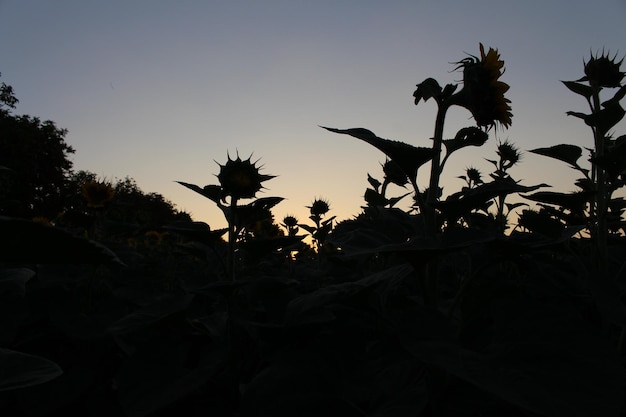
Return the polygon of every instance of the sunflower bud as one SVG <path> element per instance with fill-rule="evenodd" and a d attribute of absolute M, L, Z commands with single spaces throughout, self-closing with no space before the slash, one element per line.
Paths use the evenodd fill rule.
<path fill-rule="evenodd" d="M 623 61 L 615 62 L 616 56 L 611 59 L 608 55 L 604 55 L 604 50 L 602 55 L 598 57 L 591 56 L 588 62 L 586 62 L 584 68 L 585 76 L 581 81 L 587 81 L 600 87 L 605 87 L 610 88 L 619 87 L 626 73 L 620 71 L 620 67 Z"/>
<path fill-rule="evenodd" d="M 466 169 L 466 175 L 471 184 L 482 184 L 483 182 L 480 171 L 477 169 L 473 167 L 469 167 L 467 168 Z"/>
<path fill-rule="evenodd" d="M 397 163 L 392 160 L 387 160 L 383 166 L 383 171 L 385 175 L 385 180 L 389 182 L 397 185 L 402 186 L 406 185 L 409 181 L 407 176 Z"/>
<path fill-rule="evenodd" d="M 520 152 L 514 145 L 509 142 L 503 142 L 498 145 L 496 152 L 500 158 L 503 168 L 509 168 L 514 165 L 520 160 L 521 156 Z"/>
<path fill-rule="evenodd" d="M 329 203 L 323 199 L 319 198 L 319 199 L 314 200 L 311 206 L 307 206 L 310 210 L 311 215 L 319 217 L 327 213 L 330 209 Z"/>
<path fill-rule="evenodd" d="M 230 196 L 235 199 L 246 198 L 254 198 L 257 192 L 263 188 L 262 183 L 276 176 L 260 174 L 259 169 L 250 159 L 243 160 L 238 156 L 233 160 L 229 157 L 225 165 L 220 165 L 220 172 L 217 176 L 222 188 L 222 196 Z"/>

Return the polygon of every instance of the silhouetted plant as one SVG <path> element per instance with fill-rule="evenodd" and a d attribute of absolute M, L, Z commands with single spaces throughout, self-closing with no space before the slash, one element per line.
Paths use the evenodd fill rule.
<path fill-rule="evenodd" d="M 607 254 L 607 235 L 610 230 L 620 230 L 623 210 L 617 199 L 613 205 L 612 194 L 626 184 L 623 174 L 626 169 L 626 135 L 613 139 L 611 131 L 624 116 L 625 112 L 620 102 L 626 95 L 626 87 L 622 83 L 626 74 L 620 70 L 623 60 L 617 61 L 617 56 L 611 57 L 604 49 L 600 55 L 592 56 L 584 64 L 584 76 L 576 81 L 563 81 L 564 85 L 571 91 L 585 98 L 591 113 L 568 111 L 567 114 L 581 119 L 591 128 L 594 142 L 590 154 L 591 170 L 582 167 L 577 163 L 582 154 L 582 149 L 575 145 L 561 144 L 545 148 L 540 148 L 529 151 L 565 162 L 584 176 L 575 182 L 581 190 L 570 194 L 556 193 L 537 193 L 528 197 L 543 204 L 546 210 L 567 224 L 580 224 L 580 219 L 587 218 L 587 226 L 595 245 L 596 259 L 602 270 L 606 270 Z M 601 96 L 605 89 L 618 89 L 608 100 L 602 101 Z M 552 210 L 545 204 L 559 207 L 559 210 Z"/>
<path fill-rule="evenodd" d="M 231 280 L 235 280 L 235 255 L 237 241 L 245 228 L 257 222 L 266 220 L 271 214 L 270 209 L 284 199 L 280 197 L 273 197 L 259 198 L 246 205 L 239 205 L 239 200 L 255 198 L 257 193 L 263 189 L 263 183 L 275 177 L 260 173 L 260 167 L 256 166 L 256 162 L 251 162 L 251 157 L 243 161 L 238 154 L 235 160 L 228 155 L 228 161 L 223 165 L 219 164 L 220 171 L 217 177 L 221 185 L 208 185 L 203 188 L 193 184 L 177 181 L 181 185 L 193 190 L 214 202 L 223 212 L 228 223 L 228 275 Z"/>
<path fill-rule="evenodd" d="M 309 232 L 313 240 L 318 257 L 325 247 L 326 240 L 333 228 L 333 222 L 336 216 L 324 219 L 324 217 L 330 210 L 330 206 L 328 202 L 322 198 L 315 198 L 311 205 L 306 207 L 310 209 L 310 214 L 309 218 L 315 223 L 315 226 L 311 226 L 306 224 L 298 224 L 299 227 Z"/>

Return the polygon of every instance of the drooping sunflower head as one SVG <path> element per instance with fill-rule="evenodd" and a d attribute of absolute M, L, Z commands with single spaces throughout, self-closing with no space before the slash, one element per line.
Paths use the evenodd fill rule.
<path fill-rule="evenodd" d="M 474 118 L 478 126 L 485 127 L 493 127 L 497 122 L 506 128 L 512 124 L 512 117 L 510 100 L 505 97 L 505 93 L 509 90 L 509 85 L 499 80 L 504 72 L 504 61 L 500 59 L 500 55 L 497 49 L 489 48 L 487 54 L 481 42 L 480 47 L 480 58 L 471 56 L 458 62 L 457 69 L 463 69 L 463 89 L 454 96 L 453 104 L 457 104 L 469 110 Z"/>
<path fill-rule="evenodd" d="M 263 182 L 276 177 L 272 175 L 265 175 L 260 173 L 260 167 L 256 167 L 256 162 L 251 162 L 251 157 L 243 161 L 237 154 L 237 158 L 233 160 L 228 155 L 228 161 L 223 165 L 220 164 L 220 172 L 217 176 L 222 188 L 223 196 L 229 196 L 236 199 L 243 198 L 254 198 L 257 192 L 263 188 Z"/>
<path fill-rule="evenodd" d="M 327 213 L 330 209 L 329 203 L 325 200 L 321 198 L 316 198 L 311 205 L 306 207 L 310 209 L 311 216 L 321 216 Z"/>
<path fill-rule="evenodd" d="M 585 62 L 584 67 L 585 76 L 579 81 L 587 81 L 600 87 L 614 88 L 619 87 L 626 73 L 621 71 L 620 68 L 623 61 L 616 62 L 617 55 L 610 59 L 609 53 L 604 52 L 599 56 L 591 56 L 588 62 Z"/>
<path fill-rule="evenodd" d="M 102 208 L 114 198 L 115 191 L 111 185 L 105 182 L 93 181 L 86 181 L 82 187 L 82 194 L 87 204 L 87 207 L 94 208 Z"/>
<path fill-rule="evenodd" d="M 396 162 L 388 159 L 383 166 L 383 171 L 385 175 L 385 180 L 391 183 L 395 184 L 399 186 L 405 186 L 409 181 L 408 177 Z"/>

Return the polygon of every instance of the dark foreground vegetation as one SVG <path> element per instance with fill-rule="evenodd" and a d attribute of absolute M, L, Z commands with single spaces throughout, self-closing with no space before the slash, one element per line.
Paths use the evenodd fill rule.
<path fill-rule="evenodd" d="M 492 172 L 486 175 L 469 166 L 462 177 L 464 188 L 444 197 L 439 181 L 449 156 L 469 146 L 482 146 L 496 129 L 509 127 L 513 118 L 498 50 L 481 51 L 456 63 L 463 82 L 442 86 L 431 77 L 417 85 L 414 104 L 435 103 L 438 108 L 433 138 L 423 147 L 380 138 L 367 129 L 324 129 L 353 137 L 379 148 L 387 157 L 380 174 L 369 175 L 363 210 L 351 220 L 335 221 L 329 201 L 314 199 L 306 222 L 289 215 L 277 222 L 271 211 L 283 198 L 255 196 L 273 176 L 262 173 L 254 161 L 235 155 L 219 166 L 218 184 L 201 186 L 180 181 L 181 185 L 200 194 L 223 211 L 229 227 L 218 231 L 192 219 L 158 194 L 142 192 L 132 179 L 106 181 L 89 172 L 73 172 L 63 131 L 50 122 L 12 114 L 17 101 L 10 86 L 0 84 L 0 415 L 9 417 L 68 416 L 136 417 L 187 416 L 370 416 L 375 417 L 520 416 L 625 416 L 624 394 L 626 247 L 623 198 L 617 195 L 626 178 L 626 136 L 614 136 L 613 128 L 625 114 L 620 102 L 626 93 L 620 61 L 603 51 L 585 61 L 583 77 L 563 85 L 589 104 L 589 113 L 568 112 L 591 132 L 587 149 L 560 142 L 529 151 L 572 167 L 578 192 L 545 191 L 548 184 L 523 184 L 512 177 L 510 169 L 520 163 L 520 150 L 511 142 L 498 142 Z M 476 123 L 450 136 L 444 135 L 445 114 L 452 105 L 467 108 Z M 412 210 L 395 208 L 402 199 L 412 199 Z"/>

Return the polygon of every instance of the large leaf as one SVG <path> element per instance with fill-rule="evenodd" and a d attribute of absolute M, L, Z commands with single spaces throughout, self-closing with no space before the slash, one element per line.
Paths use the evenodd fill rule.
<path fill-rule="evenodd" d="M 417 176 L 418 169 L 424 164 L 432 159 L 433 155 L 433 151 L 431 148 L 417 147 L 411 145 L 403 142 L 384 139 L 377 136 L 372 132 L 363 128 L 339 129 L 320 126 L 325 129 L 335 133 L 346 134 L 369 143 L 384 153 L 401 168 L 401 169 L 413 182 Z"/>
<path fill-rule="evenodd" d="M 523 195 L 524 198 L 534 201 L 558 206 L 569 210 L 575 213 L 582 213 L 584 210 L 587 202 L 588 202 L 593 198 L 594 192 L 584 192 L 586 191 L 579 192 L 567 193 L 543 191 L 528 195 Z"/>
<path fill-rule="evenodd" d="M 571 91 L 575 93 L 583 96 L 588 99 L 593 95 L 593 88 L 587 85 L 578 82 L 570 81 L 562 81 L 565 86 Z"/>
<path fill-rule="evenodd" d="M 211 200 L 220 205 L 221 193 L 221 187 L 217 185 L 208 185 L 204 187 L 201 187 L 197 185 L 180 181 L 175 181 L 178 183 L 186 187 Z"/>
<path fill-rule="evenodd" d="M 266 197 L 262 198 L 259 198 L 248 204 L 235 207 L 236 220 L 236 224 L 238 228 L 247 226 L 255 222 L 264 220 L 271 216 L 270 210 L 279 203 L 285 199 L 281 197 Z M 224 209 L 227 218 L 230 218 L 232 208 L 228 207 Z"/>
<path fill-rule="evenodd" d="M 7 349 L 0 348 L 0 391 L 5 391 L 32 386 L 44 383 L 60 376 L 63 372 L 59 366 L 50 360 L 41 357 L 23 353 Z"/>
<path fill-rule="evenodd" d="M 0 242 L 0 262 L 25 263 L 58 264 L 76 263 L 83 264 L 111 264 L 124 265 L 112 251 L 99 243 L 81 237 L 75 236 L 61 229 L 39 223 L 26 220 L 0 216 L 0 234 L 2 238 Z"/>
<path fill-rule="evenodd" d="M 582 153 L 582 149 L 577 146 L 569 144 L 560 144 L 545 148 L 539 148 L 528 151 L 530 152 L 545 156 L 559 160 L 567 163 L 577 168 L 577 160 L 581 157 Z"/>
<path fill-rule="evenodd" d="M 212 245 L 222 240 L 221 237 L 229 230 L 225 228 L 215 230 L 211 230 L 209 225 L 203 222 L 193 222 L 182 221 L 178 222 L 172 223 L 162 227 L 166 230 L 179 234 L 192 240 L 203 243 L 208 245 Z"/>

